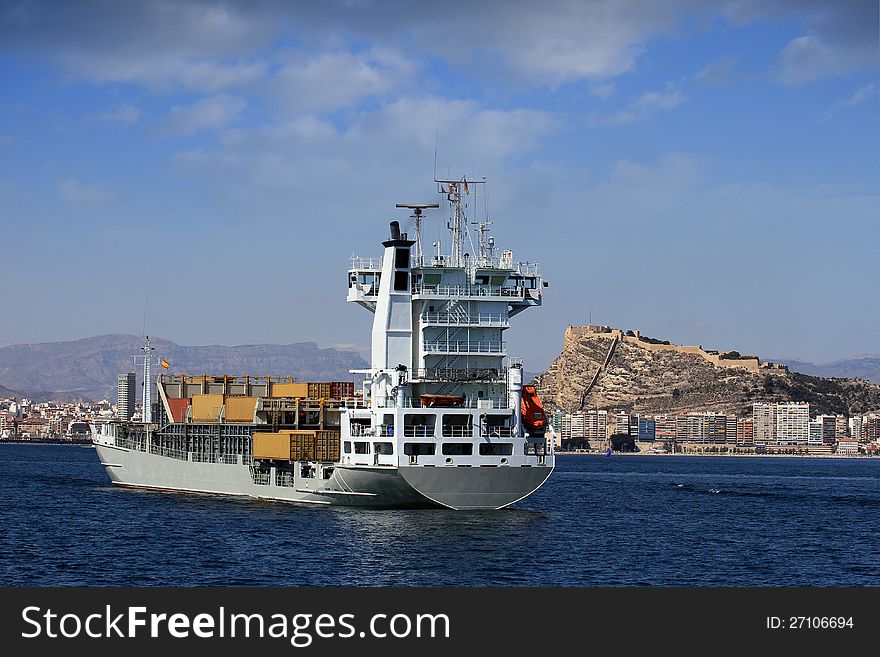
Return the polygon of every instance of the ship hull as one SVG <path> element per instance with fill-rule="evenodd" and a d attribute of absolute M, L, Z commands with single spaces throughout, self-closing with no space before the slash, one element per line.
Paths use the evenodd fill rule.
<path fill-rule="evenodd" d="M 266 483 L 256 483 L 250 467 L 242 463 L 207 463 L 173 458 L 147 452 L 103 444 L 94 444 L 99 458 L 114 485 L 155 490 L 236 496 L 300 504 L 356 506 L 374 508 L 444 508 L 465 510 L 498 509 L 517 502 L 537 490 L 551 474 L 553 467 L 496 467 L 490 468 L 336 465 L 328 479 L 296 478 L 289 485 L 279 485 L 274 476 L 268 476 Z"/>

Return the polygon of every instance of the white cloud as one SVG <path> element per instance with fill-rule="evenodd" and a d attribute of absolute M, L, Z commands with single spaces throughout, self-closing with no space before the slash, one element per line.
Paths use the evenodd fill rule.
<path fill-rule="evenodd" d="M 736 59 L 732 57 L 724 57 L 710 63 L 695 75 L 695 80 L 701 84 L 709 86 L 715 86 L 729 83 L 733 78 L 736 67 Z"/>
<path fill-rule="evenodd" d="M 350 105 L 363 98 L 383 96 L 403 83 L 415 69 L 414 64 L 396 52 L 386 49 L 376 48 L 368 51 L 355 53 L 342 51 L 325 53 L 309 58 L 291 55 L 288 59 L 264 84 L 269 96 L 286 110 L 310 111 L 327 111 Z"/>
<path fill-rule="evenodd" d="M 135 123 L 140 119 L 141 113 L 137 107 L 129 104 L 122 104 L 92 117 L 94 121 L 115 123 L 119 123 L 127 125 Z"/>
<path fill-rule="evenodd" d="M 669 83 L 664 91 L 649 91 L 644 93 L 638 98 L 617 112 L 606 118 L 605 122 L 615 125 L 627 124 L 643 120 L 660 111 L 668 111 L 678 106 L 686 100 L 687 96 L 673 84 Z"/>
<path fill-rule="evenodd" d="M 116 201 L 117 197 L 115 193 L 108 188 L 98 184 L 83 183 L 74 178 L 69 178 L 58 183 L 57 188 L 62 200 L 72 205 L 102 206 L 111 204 Z"/>
<path fill-rule="evenodd" d="M 861 103 L 868 98 L 878 92 L 878 83 L 874 82 L 866 85 L 857 90 L 854 94 L 847 99 L 839 104 L 840 107 L 851 107 Z"/>
<path fill-rule="evenodd" d="M 801 36 L 790 41 L 783 50 L 780 57 L 777 74 L 778 79 L 785 84 L 797 85 L 830 75 L 835 72 L 839 67 L 834 51 L 814 37 L 808 36 Z"/>
<path fill-rule="evenodd" d="M 171 108 L 164 123 L 164 133 L 174 135 L 189 135 L 205 130 L 217 129 L 225 126 L 241 114 L 247 105 L 247 101 L 242 98 L 225 95 L 217 95 L 202 99 L 188 106 L 176 105 Z"/>

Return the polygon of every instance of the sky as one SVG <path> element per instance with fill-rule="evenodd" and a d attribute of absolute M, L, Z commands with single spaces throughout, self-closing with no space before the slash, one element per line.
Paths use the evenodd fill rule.
<path fill-rule="evenodd" d="M 880 108 L 878 3 L 873 0 L 623 0 L 412 3 L 393 0 L 329 2 L 162 0 L 152 2 L 0 0 L 0 235 L 4 309 L 0 316 L 0 344 L 69 340 L 109 333 L 149 332 L 182 344 L 316 343 L 367 350 L 372 314 L 345 299 L 349 256 L 379 256 L 391 220 L 408 221 L 395 203 L 440 202 L 433 179 L 436 175 L 485 177 L 487 193 L 468 198 L 470 219 L 489 218 L 498 247 L 512 249 L 516 260 L 538 261 L 548 282 L 543 307 L 518 315 L 507 335 L 509 353 L 525 357 L 527 371 L 542 371 L 560 351 L 565 326 L 590 320 L 685 344 L 821 362 L 880 351 Z M 426 220 L 426 243 L 441 236 L 448 208 Z"/>

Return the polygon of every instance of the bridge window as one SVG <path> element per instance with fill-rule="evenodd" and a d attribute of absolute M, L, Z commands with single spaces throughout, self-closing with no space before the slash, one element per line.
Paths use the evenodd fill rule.
<path fill-rule="evenodd" d="M 394 452 L 393 447 L 393 443 L 389 442 L 377 442 L 373 444 L 375 454 L 386 455 L 393 455 Z"/>
<path fill-rule="evenodd" d="M 354 448 L 355 454 L 369 454 L 370 452 L 369 443 L 362 441 L 355 441 L 354 444 Z"/>

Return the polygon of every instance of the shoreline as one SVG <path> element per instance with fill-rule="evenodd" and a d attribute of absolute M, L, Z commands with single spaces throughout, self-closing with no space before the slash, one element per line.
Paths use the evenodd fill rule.
<path fill-rule="evenodd" d="M 856 455 L 816 454 L 774 454 L 770 453 L 760 454 L 747 454 L 705 453 L 685 452 L 667 453 L 643 452 L 613 452 L 611 456 L 640 457 L 648 456 L 667 457 L 675 456 L 694 457 L 726 457 L 761 458 L 796 458 L 819 459 L 876 459 L 880 461 L 879 457 L 862 454 Z M 556 451 L 555 455 L 596 456 L 604 457 L 606 452 L 598 451 Z"/>

